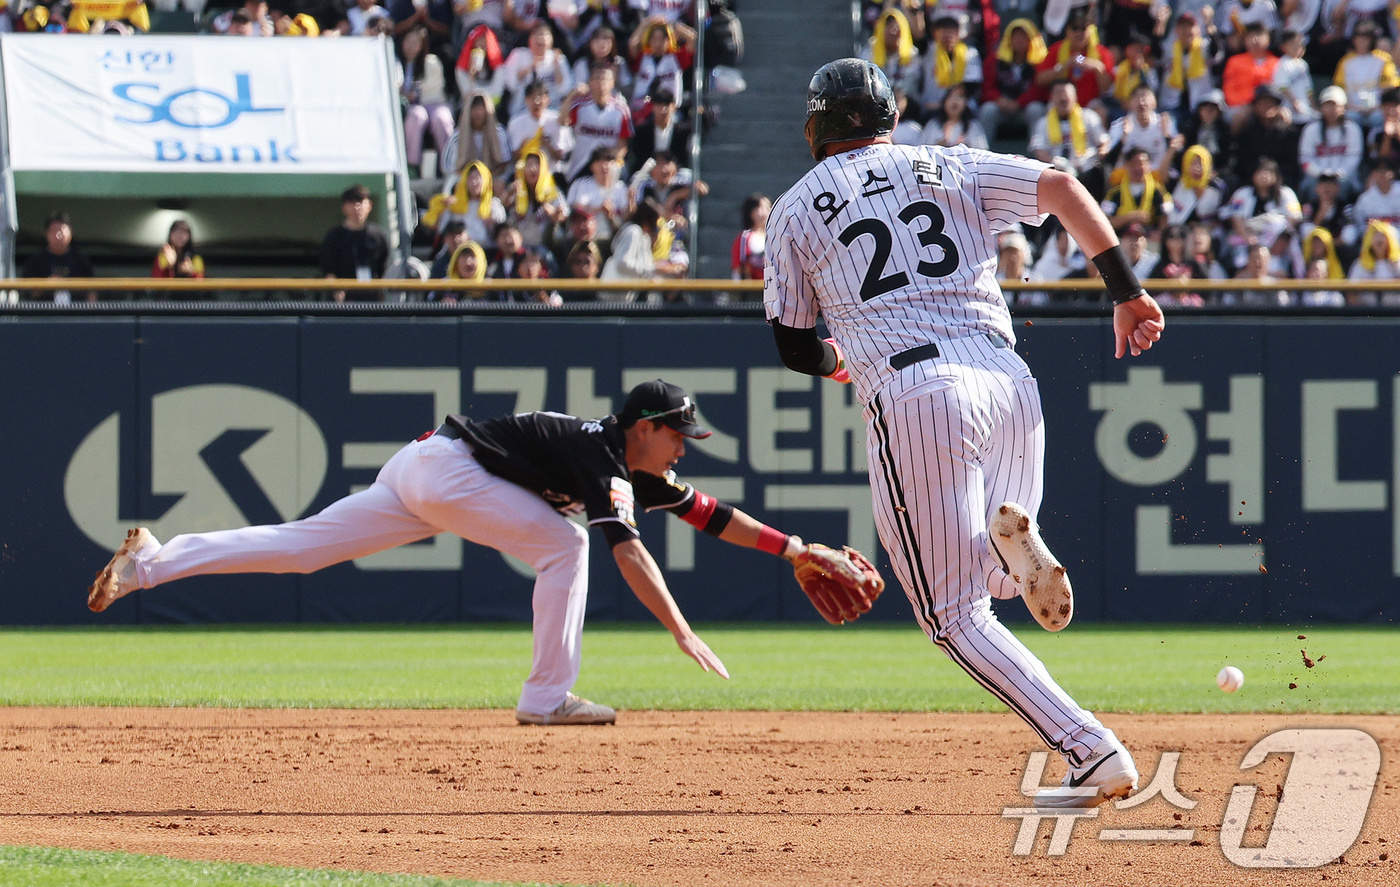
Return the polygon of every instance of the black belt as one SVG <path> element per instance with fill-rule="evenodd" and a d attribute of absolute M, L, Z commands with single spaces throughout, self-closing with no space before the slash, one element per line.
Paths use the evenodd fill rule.
<path fill-rule="evenodd" d="M 929 343 L 906 350 L 891 357 L 888 362 L 892 369 L 898 371 L 921 361 L 938 358 L 941 354 L 937 344 Z M 1005 337 L 998 333 L 986 333 L 988 340 L 997 348 L 1010 348 L 1010 343 Z"/>
<path fill-rule="evenodd" d="M 437 435 L 443 436 L 451 440 L 459 440 L 463 438 L 462 433 L 454 427 L 445 423 L 438 427 L 434 433 Z"/>
<path fill-rule="evenodd" d="M 941 355 L 937 344 L 930 343 L 909 349 L 893 356 L 889 360 L 890 366 L 895 370 L 900 370 L 924 360 L 937 358 Z"/>

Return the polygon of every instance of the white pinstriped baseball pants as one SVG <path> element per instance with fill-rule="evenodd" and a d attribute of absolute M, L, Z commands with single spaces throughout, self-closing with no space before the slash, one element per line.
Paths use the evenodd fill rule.
<path fill-rule="evenodd" d="M 1025 363 L 1011 348 L 997 347 L 982 334 L 939 343 L 940 357 L 914 364 L 900 371 L 866 408 L 870 473 L 876 522 L 880 539 L 927 635 L 962 669 L 1026 721 L 1047 745 L 1078 764 L 1104 736 L 1103 725 L 1056 684 L 1042 663 L 992 613 L 989 597 L 1014 597 L 1017 589 L 986 549 L 989 512 L 1008 500 L 1021 503 L 1035 520 L 1042 497 L 1044 432 L 1037 384 Z"/>
<path fill-rule="evenodd" d="M 407 444 L 384 465 L 371 487 L 333 503 L 320 513 L 296 522 L 177 536 L 165 543 L 153 557 L 135 561 L 142 589 L 190 576 L 233 573 L 306 573 L 446 532 L 515 556 L 538 571 L 532 598 L 534 651 L 532 669 L 523 686 L 518 708 L 532 714 L 548 714 L 560 705 L 578 678 L 588 581 L 588 530 L 566 519 L 535 494 L 484 470 L 464 442 L 435 435 Z"/>

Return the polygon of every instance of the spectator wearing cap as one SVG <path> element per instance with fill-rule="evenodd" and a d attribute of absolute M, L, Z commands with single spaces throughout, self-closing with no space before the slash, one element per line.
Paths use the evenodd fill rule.
<path fill-rule="evenodd" d="M 651 97 L 651 115 L 638 124 L 628 142 L 629 169 L 639 169 L 646 160 L 652 157 L 659 151 L 668 151 L 674 156 L 681 167 L 691 168 L 691 145 L 694 129 L 690 120 L 681 118 L 677 112 L 676 95 L 663 88 L 654 92 Z"/>
<path fill-rule="evenodd" d="M 1199 144 L 1186 148 L 1181 165 L 1181 174 L 1171 195 L 1173 207 L 1168 214 L 1168 225 L 1184 225 L 1199 221 L 1214 225 L 1227 190 L 1224 184 L 1214 173 L 1214 161 L 1210 152 Z"/>
<path fill-rule="evenodd" d="M 1136 275 L 1141 279 L 1148 279 L 1160 260 L 1160 255 L 1149 247 L 1149 228 L 1138 222 L 1124 227 L 1122 234 L 1122 243 L 1123 249 Z"/>
<path fill-rule="evenodd" d="M 619 179 L 619 166 L 615 149 L 608 146 L 595 148 L 589 162 L 588 173 L 575 180 L 569 188 L 567 201 L 571 208 L 590 211 L 597 219 L 598 237 L 603 240 L 610 240 L 616 230 L 630 214 L 632 209 L 627 184 Z"/>
<path fill-rule="evenodd" d="M 1067 79 L 1073 84 L 1079 106 L 1103 113 L 1101 96 L 1109 92 L 1112 84 L 1113 56 L 1109 50 L 1099 44 L 1097 27 L 1090 23 L 1087 11 L 1081 7 L 1070 12 L 1064 38 L 1049 47 L 1047 56 L 1038 67 L 1036 82 L 1039 89 L 1048 89 L 1058 81 Z"/>
<path fill-rule="evenodd" d="M 355 185 L 345 190 L 341 197 L 342 224 L 331 229 L 323 239 L 320 250 L 320 270 L 326 279 L 347 279 L 363 281 L 382 278 L 388 263 L 389 253 L 387 233 L 378 225 L 369 220 L 374 207 L 369 190 L 364 185 Z M 376 291 L 356 291 L 349 301 L 380 301 L 383 295 Z M 339 302 L 348 300 L 345 290 L 332 293 L 332 299 Z"/>
<path fill-rule="evenodd" d="M 338 24 L 336 29 L 343 35 L 356 36 L 364 36 L 370 33 L 373 25 L 381 18 L 392 21 L 387 9 L 379 5 L 373 0 L 355 0 L 354 4 L 346 9 L 343 20 Z"/>
<path fill-rule="evenodd" d="M 1279 35 L 1280 58 L 1270 83 L 1283 97 L 1283 105 L 1293 124 L 1300 126 L 1317 119 L 1319 115 L 1313 101 L 1313 88 L 1311 71 L 1303 56 L 1307 46 L 1303 37 L 1298 31 L 1286 30 Z"/>
<path fill-rule="evenodd" d="M 1225 105 L 1222 91 L 1212 90 L 1202 97 L 1183 130 L 1187 145 L 1198 145 L 1206 149 L 1211 155 L 1225 159 L 1217 173 L 1226 179 L 1232 168 L 1234 136 L 1233 131 L 1224 115 Z"/>
<path fill-rule="evenodd" d="M 1380 98 L 1380 107 L 1382 114 L 1382 124 L 1370 131 L 1368 139 L 1368 158 L 1374 161 L 1384 160 L 1394 166 L 1400 165 L 1400 88 L 1392 88 L 1382 92 Z"/>
<path fill-rule="evenodd" d="M 1279 60 L 1269 49 L 1270 39 L 1268 29 L 1258 22 L 1246 26 L 1244 33 L 1244 50 L 1228 58 L 1222 77 L 1222 87 L 1229 115 L 1236 126 L 1243 120 L 1259 89 L 1270 84 Z"/>
<path fill-rule="evenodd" d="M 1359 169 L 1363 156 L 1364 141 L 1361 126 L 1345 116 L 1346 92 L 1336 85 L 1327 87 L 1319 93 L 1321 117 L 1303 127 L 1300 133 L 1298 155 L 1303 176 L 1301 187 L 1303 199 L 1310 199 L 1319 176 L 1325 173 L 1335 173 L 1343 189 L 1343 199 L 1349 199 L 1360 191 Z"/>
<path fill-rule="evenodd" d="M 959 21 L 954 16 L 941 16 L 933 21 L 933 37 L 924 56 L 922 68 L 922 89 L 919 93 L 923 116 L 927 118 L 940 113 L 943 97 L 953 86 L 962 85 L 966 95 L 973 97 L 969 104 L 975 111 L 983 77 L 981 58 L 979 51 L 960 39 Z"/>
<path fill-rule="evenodd" d="M 1245 37 L 1251 25 L 1261 25 L 1267 33 L 1276 30 L 1281 24 L 1275 0 L 1224 0 L 1217 9 L 1215 21 L 1220 34 L 1224 36 L 1228 51 L 1233 52 L 1244 51 Z"/>
<path fill-rule="evenodd" d="M 1221 53 L 1214 39 L 1204 35 L 1196 15 L 1185 11 L 1178 16 L 1171 34 L 1163 45 L 1161 64 L 1161 87 L 1159 95 L 1161 107 L 1174 113 L 1178 121 L 1184 123 L 1204 98 L 1216 88 L 1212 71 Z"/>
<path fill-rule="evenodd" d="M 1138 147 L 1124 151 L 1124 176 L 1120 182 L 1110 189 L 1101 206 L 1115 230 L 1121 232 L 1133 225 L 1141 226 L 1145 232 L 1157 233 L 1167 225 L 1168 215 L 1173 207 L 1171 196 L 1153 171 L 1148 153 L 1145 149 Z"/>
<path fill-rule="evenodd" d="M 1298 159 L 1297 129 L 1291 125 L 1282 106 L 1282 98 L 1272 86 L 1264 85 L 1257 88 L 1254 99 L 1249 106 L 1242 122 L 1237 126 L 1234 155 L 1234 172 L 1240 182 L 1249 181 L 1260 158 L 1270 157 L 1277 161 L 1285 181 L 1299 182 L 1301 175 Z"/>
<path fill-rule="evenodd" d="M 554 165 L 559 166 L 567 161 L 573 148 L 573 134 L 560 118 L 559 112 L 549 106 L 550 98 L 547 84 L 541 81 L 532 81 L 526 88 L 525 110 L 511 118 L 506 130 L 512 159 L 517 161 L 526 149 L 539 149 L 545 151 Z"/>
<path fill-rule="evenodd" d="M 1370 20 L 1362 20 L 1351 37 L 1352 50 L 1338 62 L 1333 83 L 1345 90 L 1347 97 L 1346 114 L 1368 129 L 1376 127 L 1383 121 L 1378 102 L 1381 91 L 1400 86 L 1400 76 L 1390 55 L 1377 47 L 1378 29 Z"/>
<path fill-rule="evenodd" d="M 996 139 L 1003 123 L 1018 124 L 1029 131 L 1045 112 L 1045 102 L 1035 100 L 1035 68 L 1046 56 L 1048 51 L 1044 39 L 1036 25 L 1029 18 L 1018 18 L 1006 26 L 995 54 L 990 55 L 984 67 L 982 102 L 978 110 L 980 121 L 988 139 Z"/>
<path fill-rule="evenodd" d="M 915 46 L 909 20 L 901 10 L 892 7 L 884 10 L 876 21 L 873 34 L 869 42 L 861 51 L 861 58 L 872 62 L 884 72 L 892 85 L 903 90 L 911 97 L 920 95 L 922 62 L 922 57 Z"/>

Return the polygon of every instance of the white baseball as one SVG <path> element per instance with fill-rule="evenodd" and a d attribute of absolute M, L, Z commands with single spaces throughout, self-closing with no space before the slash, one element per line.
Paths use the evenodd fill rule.
<path fill-rule="evenodd" d="M 1223 692 L 1235 692 L 1244 684 L 1244 674 L 1239 668 L 1232 666 L 1226 666 L 1219 671 L 1216 677 L 1217 684 Z"/>

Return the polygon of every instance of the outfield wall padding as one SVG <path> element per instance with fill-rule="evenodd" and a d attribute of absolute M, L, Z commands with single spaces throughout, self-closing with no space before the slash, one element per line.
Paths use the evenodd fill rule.
<path fill-rule="evenodd" d="M 370 483 L 387 455 L 452 412 L 483 416 L 546 408 L 590 417 L 616 410 L 629 386 L 657 375 L 690 388 L 714 437 L 690 444 L 679 475 L 767 522 L 812 541 L 875 547 L 860 411 L 848 387 L 787 372 L 778 363 L 768 327 L 756 319 L 408 317 L 10 317 L 0 324 L 0 369 L 8 419 L 0 434 L 0 620 L 9 624 L 419 622 L 529 620 L 531 583 L 525 568 L 492 551 L 446 537 L 308 575 L 203 577 L 132 595 L 98 617 L 85 610 L 85 589 L 130 525 L 147 524 L 163 539 L 178 532 L 296 519 Z M 1048 439 L 1043 533 L 1074 578 L 1079 621 L 1248 622 L 1393 622 L 1400 614 L 1400 528 L 1395 519 L 1400 462 L 1400 407 L 1396 318 L 1172 318 L 1163 344 L 1137 359 L 1114 360 L 1107 317 L 1018 320 L 1019 348 L 1039 377 Z M 642 534 L 691 620 L 817 620 L 783 561 L 732 547 L 661 514 L 641 517 Z M 593 533 L 590 619 L 650 620 L 621 581 L 601 537 Z M 911 606 L 895 586 L 867 619 L 908 619 Z M 1024 621 L 1019 603 L 998 606 L 1009 620 Z"/>

